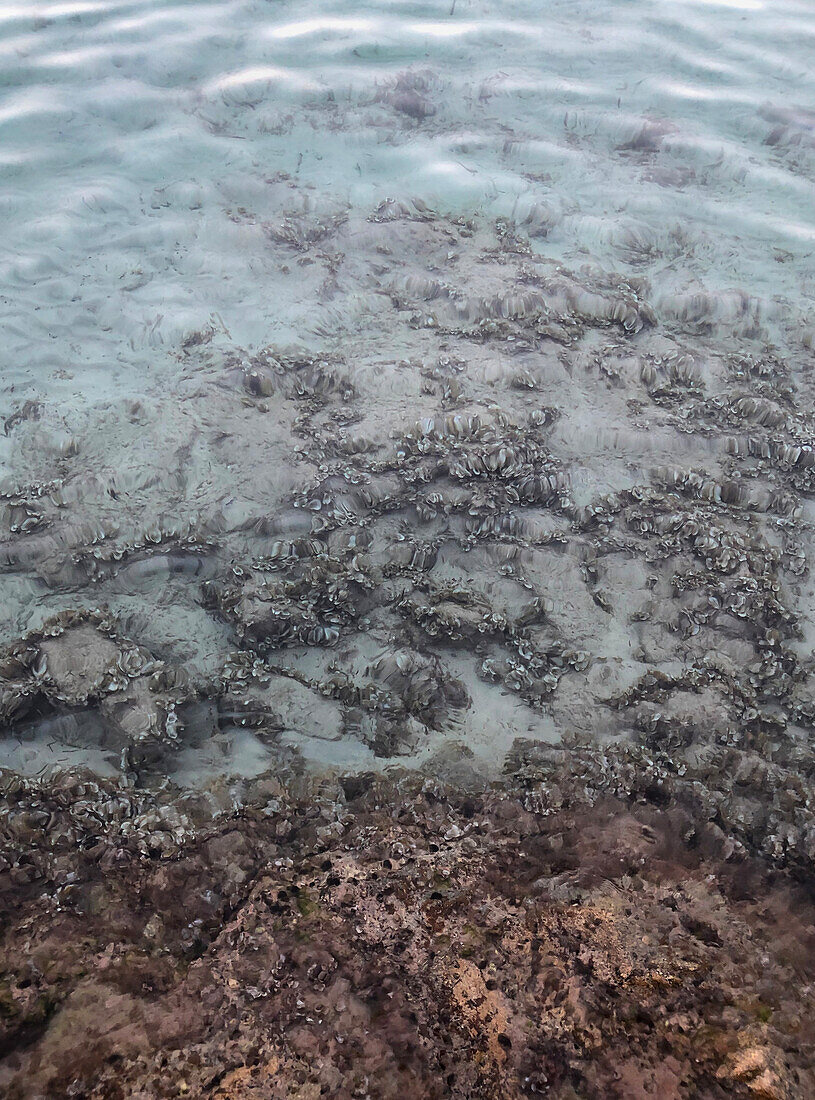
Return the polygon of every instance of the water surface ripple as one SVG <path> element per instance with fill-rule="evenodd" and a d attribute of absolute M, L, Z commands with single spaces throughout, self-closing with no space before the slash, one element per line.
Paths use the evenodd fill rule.
<path fill-rule="evenodd" d="M 0 762 L 27 772 L 77 761 L 111 776 L 153 768 L 189 785 L 220 773 L 254 777 L 297 756 L 340 768 L 377 767 L 395 758 L 447 767 L 452 744 L 489 770 L 522 738 L 650 737 L 662 722 L 695 760 L 704 727 L 725 743 L 764 705 L 793 738 L 809 739 L 808 671 L 815 639 L 815 596 L 808 578 L 813 490 L 810 484 L 815 135 L 815 9 L 804 0 L 552 0 L 341 3 L 333 0 L 41 1 L 0 7 L 1 412 L 3 644 L 26 636 L 26 673 L 7 667 Z M 675 678 L 665 716 L 643 702 L 642 677 L 650 671 Z M 753 675 L 780 686 L 749 698 L 733 684 Z M 57 615 L 65 647 L 37 632 Z M 786 647 L 777 669 L 767 666 L 767 645 Z M 684 681 L 714 660 L 716 675 Z"/>

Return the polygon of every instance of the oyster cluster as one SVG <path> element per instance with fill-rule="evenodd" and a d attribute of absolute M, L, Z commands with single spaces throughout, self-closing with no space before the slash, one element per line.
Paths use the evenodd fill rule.
<path fill-rule="evenodd" d="M 96 737 L 101 747 L 119 755 L 125 769 L 135 760 L 160 752 L 178 739 L 178 706 L 185 702 L 188 693 L 183 672 L 154 659 L 144 648 L 118 636 L 115 620 L 103 611 L 64 611 L 5 649 L 0 662 L 0 713 L 4 722 L 15 725 L 20 736 L 32 736 L 51 725 L 56 738 L 74 737 L 80 745 Z"/>
<path fill-rule="evenodd" d="M 312 199 L 297 204 L 294 181 L 278 178 L 284 221 L 263 229 L 282 266 L 297 265 L 314 294 L 332 303 L 311 346 L 236 347 L 214 326 L 183 342 L 176 365 L 180 413 L 156 396 L 120 409 L 113 457 L 82 437 L 80 446 L 43 446 L 50 431 L 72 440 L 81 433 L 46 406 L 8 421 L 7 432 L 28 476 L 3 488 L 0 561 L 17 600 L 2 665 L 3 764 L 21 774 L 17 808 L 81 764 L 134 797 L 161 789 L 169 803 L 225 784 L 236 807 L 247 803 L 270 777 L 383 768 L 394 761 L 432 773 L 451 761 L 471 784 L 493 780 L 521 745 L 553 745 L 559 765 L 631 799 L 661 783 L 670 797 L 695 801 L 737 844 L 802 868 L 813 856 L 808 784 L 814 772 L 811 626 L 815 612 L 809 561 L 815 447 L 808 360 L 792 316 L 766 340 L 768 317 L 743 291 L 661 300 L 643 273 L 626 277 L 588 263 L 573 271 L 536 250 L 554 222 L 545 209 L 498 221 L 442 215 L 418 200 L 385 199 L 366 216 Z M 434 90 L 420 84 L 385 88 L 377 104 L 407 115 Z"/>

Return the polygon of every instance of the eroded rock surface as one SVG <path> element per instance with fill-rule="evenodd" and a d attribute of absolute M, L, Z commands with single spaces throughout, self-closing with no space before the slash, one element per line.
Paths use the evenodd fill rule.
<path fill-rule="evenodd" d="M 134 836 L 99 836 L 42 861 L 45 833 L 35 834 L 29 875 L 10 869 L 0 879 L 3 914 L 0 1087 L 8 1098 L 65 1096 L 112 1098 L 186 1095 L 218 1098 L 363 1097 L 685 1097 L 802 1098 L 813 1094 L 814 907 L 802 886 L 735 849 L 718 826 L 698 819 L 677 800 L 588 798 L 575 792 L 530 797 L 529 776 L 518 792 L 463 794 L 436 782 L 391 784 L 369 775 L 310 792 L 303 802 L 279 793 L 264 809 L 213 823 L 171 859 L 141 854 Z"/>

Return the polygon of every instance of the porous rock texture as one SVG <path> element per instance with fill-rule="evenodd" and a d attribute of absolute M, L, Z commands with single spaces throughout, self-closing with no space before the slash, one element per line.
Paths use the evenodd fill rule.
<path fill-rule="evenodd" d="M 587 797 L 586 792 L 546 796 L 527 771 L 490 790 L 469 794 L 434 781 L 358 776 L 299 799 L 283 793 L 264 810 L 227 816 L 171 854 L 144 854 L 128 839 L 90 841 L 55 861 L 32 848 L 31 874 L 3 874 L 0 893 L 5 931 L 0 958 L 1 1093 L 10 1099 L 70 1097 L 104 1098 L 203 1097 L 224 1100 L 342 1097 L 621 1097 L 738 1097 L 783 1100 L 814 1095 L 815 908 L 802 883 L 736 850 L 717 826 L 697 819 L 678 799 Z"/>

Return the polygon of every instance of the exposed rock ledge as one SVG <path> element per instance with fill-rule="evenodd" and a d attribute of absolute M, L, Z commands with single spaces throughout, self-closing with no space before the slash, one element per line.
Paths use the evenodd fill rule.
<path fill-rule="evenodd" d="M 61 855 L 29 877 L 15 869 L 2 876 L 0 899 L 6 929 L 0 959 L 1 1093 L 10 1099 L 69 1097 L 105 1098 L 202 1097 L 225 1100 L 337 1097 L 661 1097 L 801 1098 L 815 1096 L 815 908 L 803 885 L 747 855 L 714 826 L 697 822 L 681 806 L 601 797 L 592 807 L 579 800 L 556 807 L 520 788 L 472 794 L 413 779 L 394 784 L 364 776 L 298 802 L 285 796 L 262 812 L 225 819 L 172 854 L 151 858 L 119 841 Z"/>

